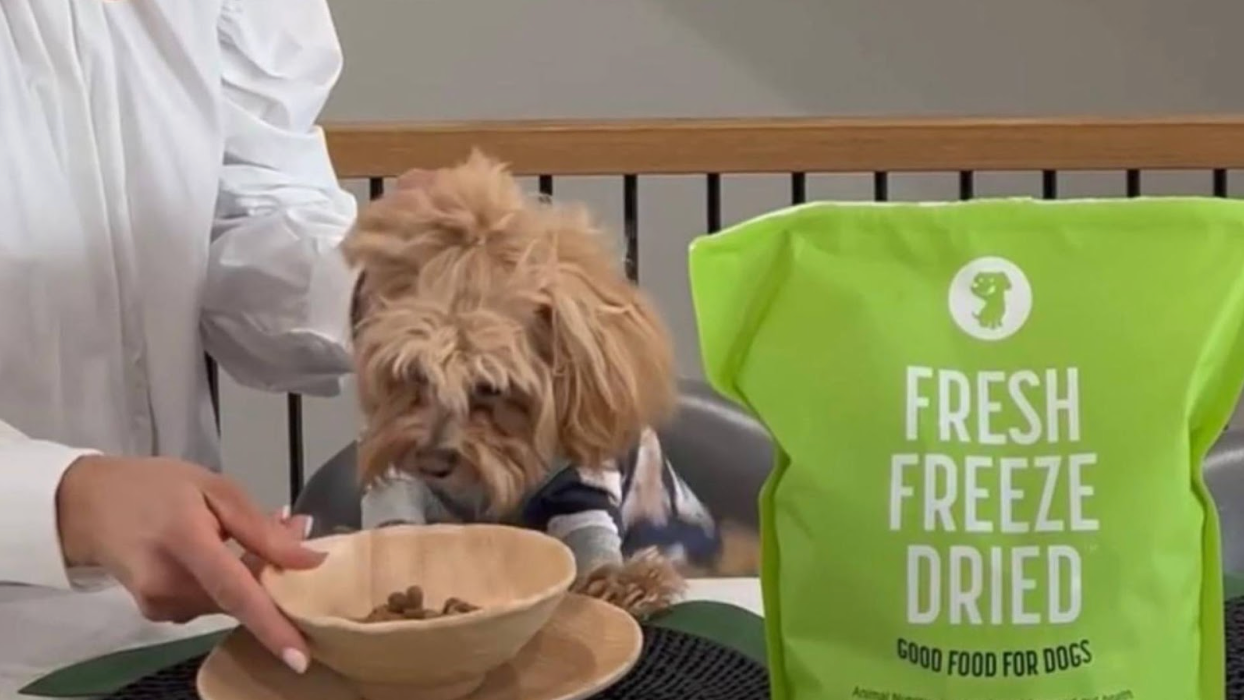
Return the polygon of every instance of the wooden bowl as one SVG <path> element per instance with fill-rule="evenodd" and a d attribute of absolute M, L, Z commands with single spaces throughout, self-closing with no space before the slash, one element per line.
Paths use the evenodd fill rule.
<path fill-rule="evenodd" d="M 489 672 L 513 659 L 548 621 L 565 596 L 575 576 L 575 563 L 570 549 L 556 539 L 537 531 L 496 525 L 395 526 L 312 540 L 308 546 L 329 553 L 322 565 L 307 571 L 264 570 L 260 580 L 277 604 L 306 636 L 313 658 L 348 679 L 367 700 L 393 700 L 414 697 L 430 700 L 454 700 L 477 690 Z M 439 610 L 450 596 L 480 607 L 478 611 L 424 620 L 361 622 L 373 608 L 386 602 L 390 594 L 415 584 L 424 589 L 425 607 Z"/>

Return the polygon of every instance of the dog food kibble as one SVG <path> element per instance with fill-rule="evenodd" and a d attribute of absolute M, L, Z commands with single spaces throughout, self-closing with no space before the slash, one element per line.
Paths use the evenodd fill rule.
<path fill-rule="evenodd" d="M 410 586 L 403 592 L 395 592 L 389 595 L 387 605 L 388 609 L 395 612 L 402 612 L 408 609 L 418 609 L 422 608 L 423 600 L 423 592 L 419 586 Z"/>
<path fill-rule="evenodd" d="M 472 612 L 478 610 L 478 607 L 456 598 L 451 597 L 445 603 L 442 611 L 443 615 L 462 614 Z"/>
<path fill-rule="evenodd" d="M 407 619 L 424 620 L 445 616 L 469 613 L 480 609 L 479 607 L 454 597 L 448 598 L 440 611 L 424 607 L 424 595 L 420 586 L 410 586 L 404 591 L 398 591 L 389 595 L 386 603 L 375 608 L 361 621 L 366 622 L 383 622 Z"/>

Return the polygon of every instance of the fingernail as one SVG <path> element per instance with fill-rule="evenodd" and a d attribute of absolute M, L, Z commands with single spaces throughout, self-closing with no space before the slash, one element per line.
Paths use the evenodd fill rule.
<path fill-rule="evenodd" d="M 283 651 L 281 657 L 284 663 L 297 674 L 302 674 L 306 672 L 309 662 L 305 654 L 293 648 L 290 648 Z"/>
<path fill-rule="evenodd" d="M 304 526 L 303 539 L 309 538 L 313 528 L 314 522 L 313 516 L 307 515 Z"/>
<path fill-rule="evenodd" d="M 285 522 L 289 519 L 291 514 L 291 510 L 289 505 L 284 505 L 281 509 L 279 518 L 281 523 Z"/>

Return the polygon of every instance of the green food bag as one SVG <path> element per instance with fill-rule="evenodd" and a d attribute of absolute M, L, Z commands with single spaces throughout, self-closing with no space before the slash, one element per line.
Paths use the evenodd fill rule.
<path fill-rule="evenodd" d="M 1244 378 L 1244 202 L 1182 198 L 1053 202 L 1006 200 L 940 204 L 811 204 L 773 213 L 693 243 L 691 283 L 707 377 L 718 390 L 747 407 L 767 426 L 779 448 L 775 467 L 762 495 L 763 585 L 774 698 L 778 700 L 1220 700 L 1225 694 L 1219 523 L 1200 474 L 1201 459 L 1225 426 Z"/>

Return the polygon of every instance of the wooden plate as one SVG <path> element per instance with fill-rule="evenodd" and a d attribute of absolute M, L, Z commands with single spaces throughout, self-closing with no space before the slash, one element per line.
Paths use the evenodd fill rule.
<path fill-rule="evenodd" d="M 489 674 L 481 687 L 462 700 L 582 700 L 614 684 L 634 666 L 642 648 L 642 632 L 636 621 L 624 611 L 598 600 L 569 594 L 546 626 L 510 662 Z M 228 636 L 209 656 L 198 673 L 197 688 L 202 700 L 358 700 L 359 695 L 347 681 L 323 665 L 313 664 L 305 675 L 294 674 L 258 643 L 250 633 L 240 628 Z"/>

